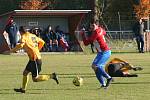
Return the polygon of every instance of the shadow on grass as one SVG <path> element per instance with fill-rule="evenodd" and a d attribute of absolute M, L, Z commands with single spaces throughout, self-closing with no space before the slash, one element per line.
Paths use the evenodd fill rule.
<path fill-rule="evenodd" d="M 112 51 L 113 54 L 120 54 L 133 53 L 138 54 L 138 52 L 134 51 L 124 51 L 120 52 L 116 51 Z"/>
<path fill-rule="evenodd" d="M 96 76 L 94 75 L 89 75 L 91 76 L 86 75 L 82 76 L 81 74 L 80 77 L 85 78 L 92 78 Z M 59 78 L 75 78 L 77 76 L 75 75 L 73 76 L 59 76 Z"/>
<path fill-rule="evenodd" d="M 78 74 L 79 76 L 83 76 L 84 77 L 84 76 L 86 77 L 87 75 L 89 78 L 90 76 L 92 77 L 96 75 L 94 73 L 57 73 L 58 76 L 62 77 L 62 78 L 69 78 L 73 76 L 77 76 Z M 150 72 L 135 72 L 135 74 L 150 74 Z M 12 75 L 22 75 L 22 74 L 5 74 L 5 75 L 11 75 L 12 76 Z M 49 74 L 44 74 L 44 73 L 41 73 L 40 75 L 49 75 Z M 4 75 L 4 74 L 0 74 L 0 75 Z M 63 77 L 66 76 L 66 77 Z M 30 74 L 30 75 L 32 75 Z M 69 76 L 71 76 L 69 77 Z"/>
<path fill-rule="evenodd" d="M 86 89 L 88 88 L 82 88 L 79 86 L 80 87 L 75 86 L 71 88 L 66 88 L 52 89 L 28 89 L 25 94 L 42 94 L 40 95 L 47 94 L 51 94 L 53 90 L 54 91 L 60 91 L 58 92 L 65 91 L 72 91 L 85 90 L 98 90 L 98 88 L 92 88 Z M 7 94 L 7 95 L 11 94 L 9 95 L 14 94 L 23 94 L 25 93 L 14 92 L 16 91 L 12 92 L 14 90 L 12 89 L 0 89 L 0 95 L 3 94 Z"/>
<path fill-rule="evenodd" d="M 41 95 L 45 94 L 49 94 L 53 92 L 51 91 L 60 91 L 58 92 L 65 91 L 76 91 L 80 90 L 78 91 L 83 90 L 90 90 L 97 91 L 103 88 L 98 87 L 100 88 L 96 87 L 84 88 L 81 87 L 83 86 L 79 87 L 81 86 L 77 87 L 79 86 L 73 86 L 71 87 L 65 88 L 59 87 L 61 88 L 57 88 L 53 89 L 55 88 L 51 88 L 47 89 L 49 88 L 45 89 L 46 88 L 40 89 L 42 88 L 36 89 L 28 89 L 26 93 L 24 94 L 40 94 L 38 95 L 42 94 Z M 23 93 L 18 93 L 14 91 L 12 90 L 14 89 L 0 89 L 0 96 L 2 94 L 6 95 L 5 94 L 9 95 L 16 94 L 21 94 Z M 150 84 L 150 82 L 114 82 L 111 84 L 117 84 L 115 85 L 124 84 L 128 84 L 126 85 L 133 84 L 133 85 L 140 84 Z"/>
<path fill-rule="evenodd" d="M 66 74 L 58 74 L 58 77 L 61 78 L 73 78 L 77 76 L 79 76 L 83 78 L 90 78 L 95 77 L 95 74 L 93 73 L 70 73 Z"/>
<path fill-rule="evenodd" d="M 114 82 L 116 83 L 111 83 L 114 84 L 150 84 L 150 82 Z"/>
<path fill-rule="evenodd" d="M 14 90 L 12 89 L 0 89 L 0 94 L 18 94 L 15 92 L 11 92 Z"/>
<path fill-rule="evenodd" d="M 135 74 L 150 74 L 150 72 L 143 72 L 145 73 L 140 72 Z"/>
<path fill-rule="evenodd" d="M 61 74 L 57 74 L 60 75 L 94 75 L 94 73 L 69 73 L 63 74 L 65 73 Z"/>

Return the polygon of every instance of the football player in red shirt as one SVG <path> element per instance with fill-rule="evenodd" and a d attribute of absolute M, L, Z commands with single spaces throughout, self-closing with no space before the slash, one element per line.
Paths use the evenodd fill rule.
<path fill-rule="evenodd" d="M 112 80 L 112 77 L 108 75 L 105 71 L 103 67 L 104 67 L 107 61 L 110 57 L 111 53 L 111 51 L 107 44 L 105 40 L 104 35 L 106 35 L 106 34 L 105 30 L 101 27 L 97 25 L 96 26 L 96 22 L 94 22 L 90 24 L 90 27 L 92 31 L 92 33 L 90 37 L 86 37 L 84 30 L 81 34 L 83 39 L 83 41 L 86 46 L 91 43 L 94 42 L 98 42 L 96 43 L 100 46 L 96 47 L 98 50 L 97 56 L 95 58 L 92 64 L 92 68 L 95 72 L 97 78 L 101 84 L 101 87 L 107 88 L 110 84 Z M 107 82 L 105 83 L 104 77 L 105 78 L 107 79 Z"/>

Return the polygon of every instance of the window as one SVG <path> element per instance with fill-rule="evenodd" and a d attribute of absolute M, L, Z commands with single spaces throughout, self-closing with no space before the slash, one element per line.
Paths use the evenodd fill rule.
<path fill-rule="evenodd" d="M 28 22 L 29 26 L 38 26 L 38 22 Z"/>

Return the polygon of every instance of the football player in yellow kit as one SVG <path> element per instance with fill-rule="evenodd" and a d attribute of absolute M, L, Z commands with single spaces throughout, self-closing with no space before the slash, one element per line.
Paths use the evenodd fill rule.
<path fill-rule="evenodd" d="M 45 42 L 41 39 L 35 35 L 28 32 L 26 30 L 24 26 L 21 26 L 19 29 L 21 36 L 20 43 L 14 48 L 9 51 L 10 53 L 15 52 L 20 49 L 23 48 L 26 52 L 28 54 L 29 60 L 28 64 L 26 66 L 25 70 L 23 72 L 23 76 L 22 87 L 18 89 L 14 89 L 14 91 L 24 93 L 26 92 L 27 85 L 29 80 L 29 74 L 31 71 L 32 75 L 32 79 L 34 83 L 35 82 L 46 81 L 50 79 L 50 78 L 55 80 L 58 85 L 59 83 L 58 78 L 56 74 L 57 73 L 53 73 L 49 75 L 39 75 L 39 74 L 41 70 L 41 66 L 42 64 L 40 51 L 43 46 Z"/>
<path fill-rule="evenodd" d="M 105 67 L 105 71 L 112 77 L 138 77 L 138 75 L 136 74 L 132 74 L 128 71 L 130 70 L 139 71 L 144 69 L 141 67 L 137 67 L 130 64 L 128 62 L 118 58 L 114 58 L 109 62 L 107 63 Z"/>

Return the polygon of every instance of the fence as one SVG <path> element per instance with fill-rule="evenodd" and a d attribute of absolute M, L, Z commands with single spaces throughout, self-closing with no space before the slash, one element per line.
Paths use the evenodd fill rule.
<path fill-rule="evenodd" d="M 133 39 L 134 37 L 134 33 L 133 32 L 129 30 L 130 31 L 106 31 L 107 35 L 112 39 L 121 39 L 119 40 L 124 39 Z M 77 39 L 81 40 L 80 33 L 80 31 L 75 31 L 75 36 L 76 34 Z"/>
<path fill-rule="evenodd" d="M 145 51 L 150 52 L 150 32 L 145 32 L 144 36 L 145 42 L 145 49 L 144 47 Z"/>
<path fill-rule="evenodd" d="M 130 31 L 105 31 L 108 33 L 106 34 L 110 36 L 110 38 L 115 39 L 133 39 L 134 37 L 134 36 L 133 32 L 129 30 Z"/>
<path fill-rule="evenodd" d="M 107 41 L 110 48 L 111 46 L 111 50 L 115 52 L 135 52 L 137 51 L 137 47 L 136 42 L 134 38 L 134 35 L 132 31 L 107 31 L 107 35 L 111 38 L 109 39 L 111 40 Z M 145 51 L 150 51 L 150 32 L 146 32 L 144 36 L 145 40 Z M 78 40 L 80 44 L 82 49 L 84 49 L 83 43 L 82 39 L 80 35 L 80 31 L 75 31 L 75 35 Z M 5 40 L 6 38 L 8 45 L 9 43 L 8 35 L 7 34 L 3 35 L 5 36 Z M 79 49 L 80 52 L 80 48 L 78 45 L 76 48 Z"/>
<path fill-rule="evenodd" d="M 136 42 L 134 38 L 134 35 L 132 31 L 107 31 L 107 36 L 109 37 L 109 41 L 108 39 L 107 42 L 109 46 L 113 52 L 135 52 L 137 51 L 137 47 Z M 81 37 L 79 32 L 81 31 L 76 31 L 75 33 L 78 40 L 81 45 L 81 47 L 84 47 L 83 44 Z"/>
<path fill-rule="evenodd" d="M 134 33 L 133 32 L 129 30 L 130 31 L 107 31 L 107 35 L 109 35 L 110 39 L 110 41 L 108 43 L 111 48 L 112 51 L 115 52 L 136 52 L 137 51 L 137 47 L 136 42 L 134 37 Z"/>

